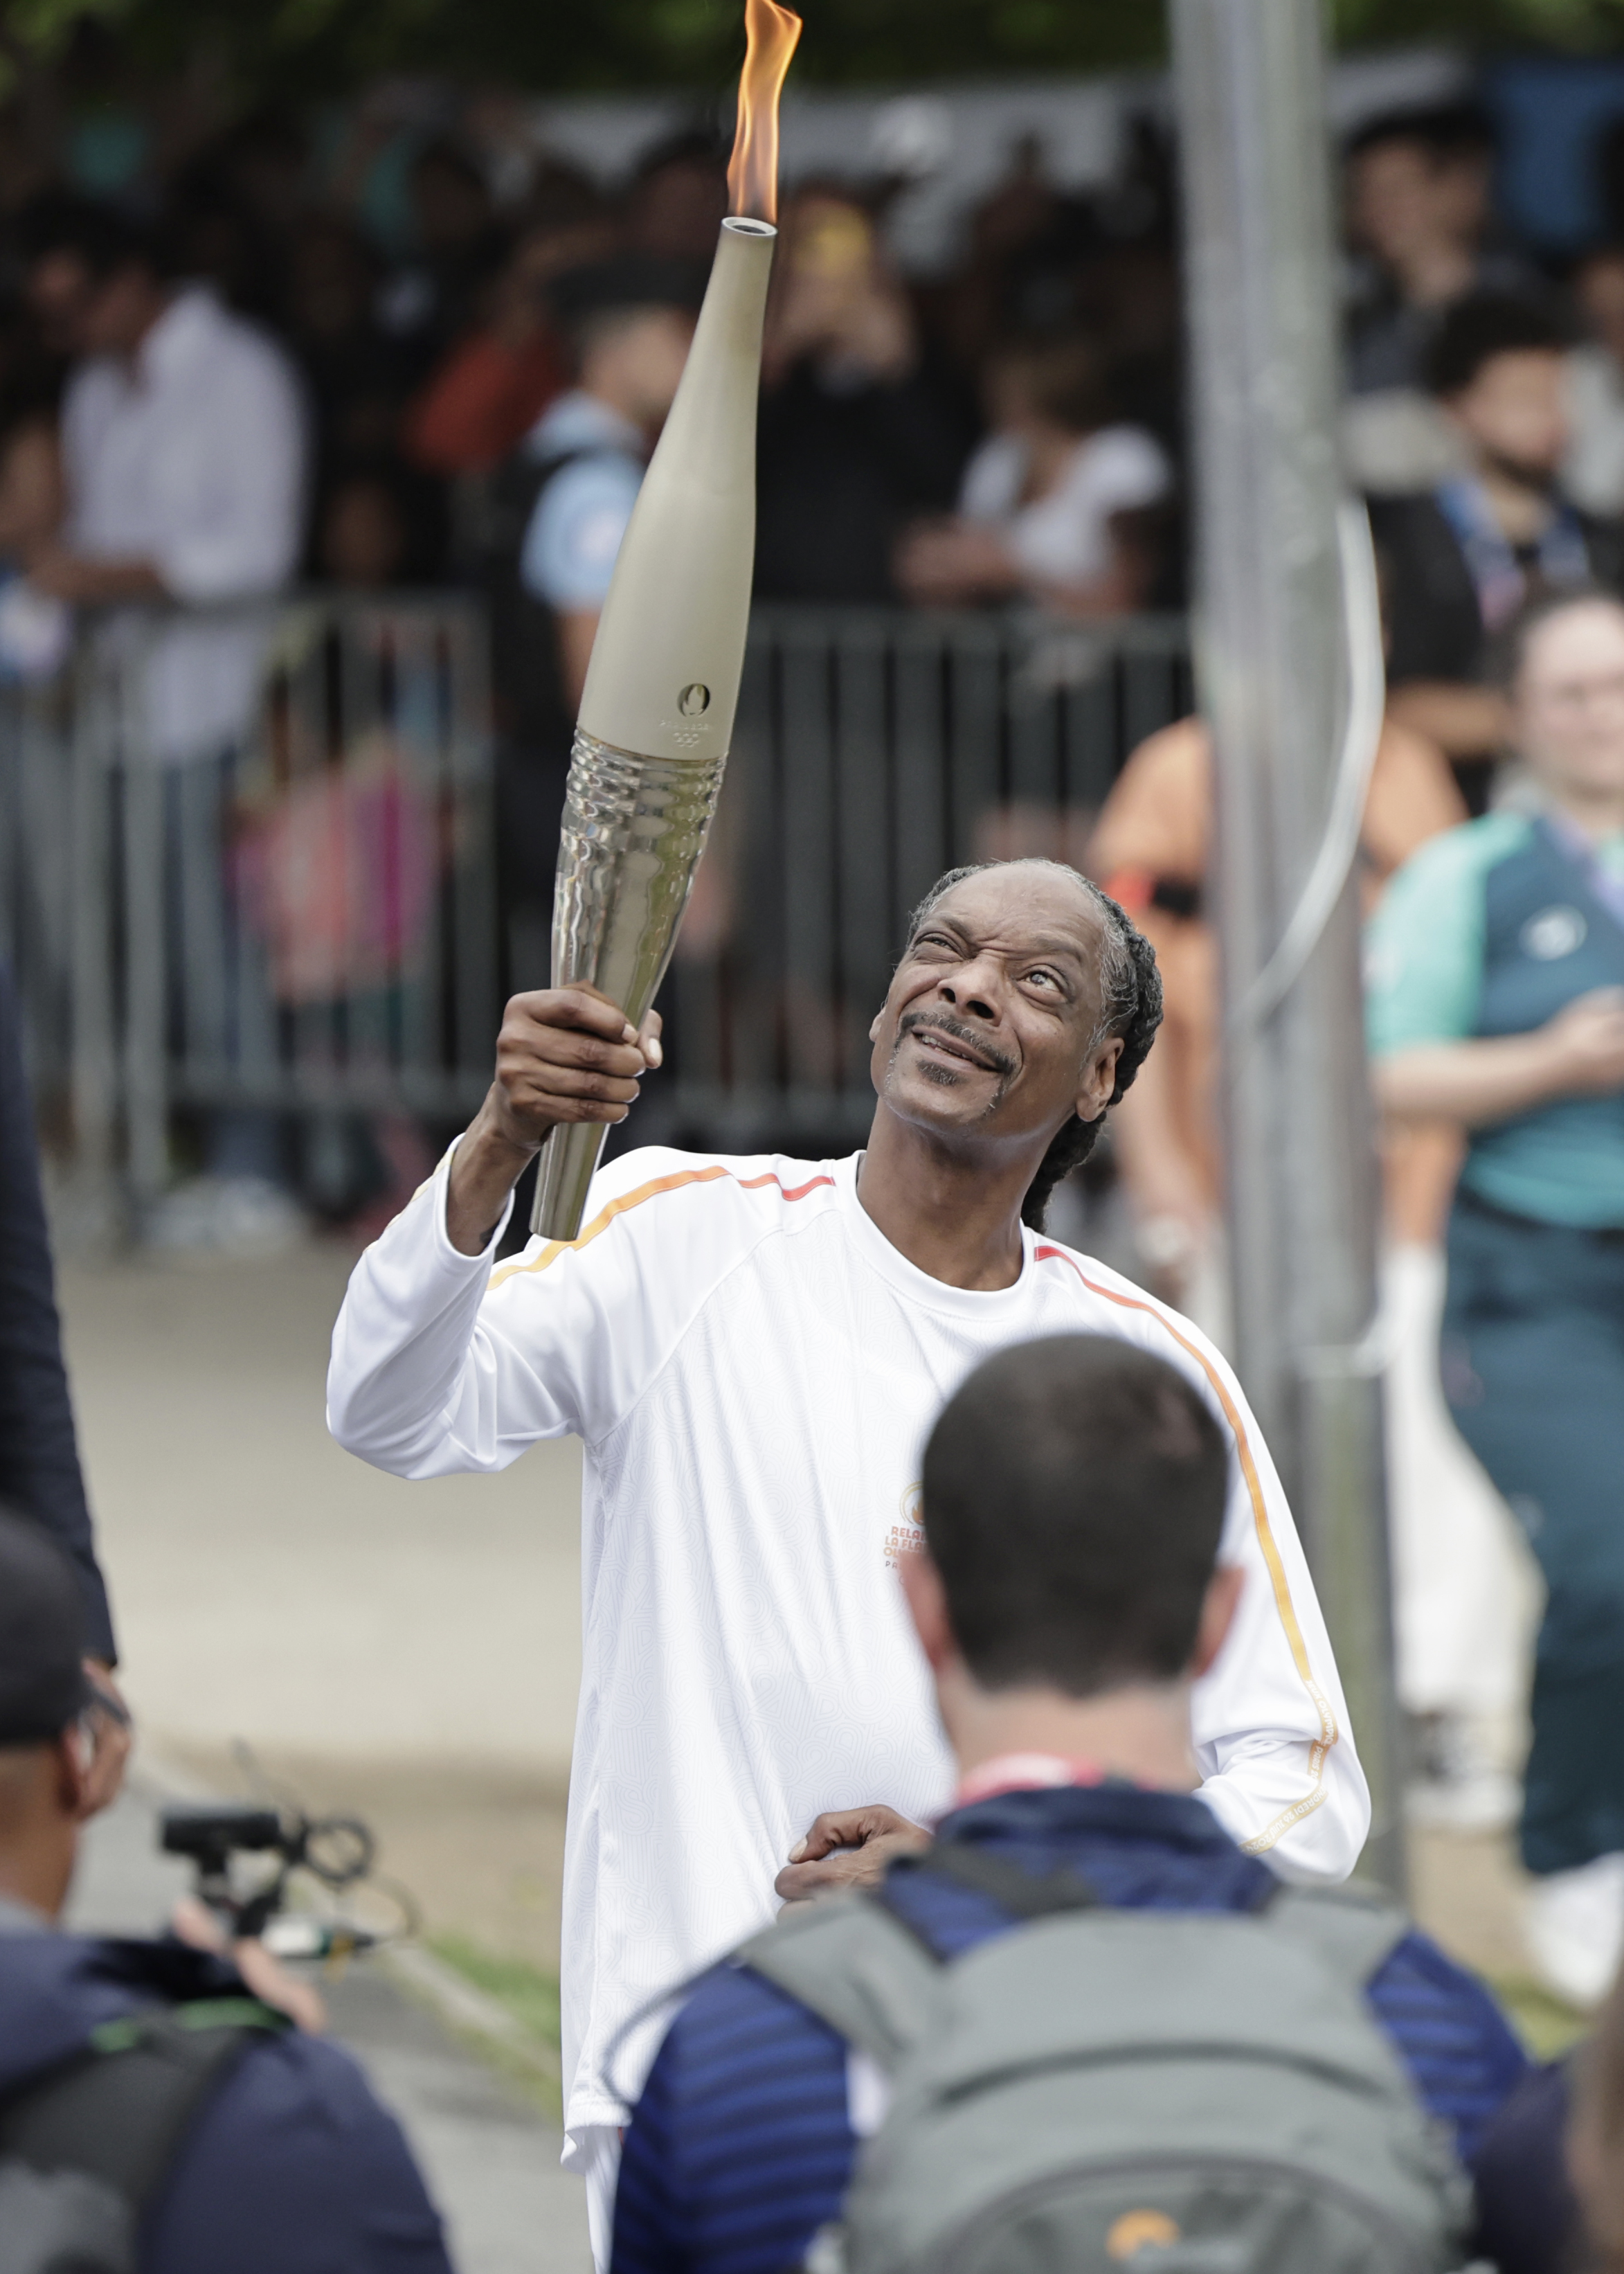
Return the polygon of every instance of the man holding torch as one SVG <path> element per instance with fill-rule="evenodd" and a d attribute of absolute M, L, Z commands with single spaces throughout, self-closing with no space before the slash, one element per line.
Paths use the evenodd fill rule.
<path fill-rule="evenodd" d="M 357 1266 L 335 1337 L 328 1413 L 340 1441 L 376 1465 L 408 1478 L 505 1466 L 539 1437 L 574 1432 L 584 1440 L 583 1674 L 567 1837 L 563 1969 L 567 2131 L 595 2185 L 594 2232 L 605 2249 L 618 2129 L 661 2028 L 640 2012 L 766 1921 L 779 1867 L 820 1813 L 874 1800 L 918 1820 L 946 1805 L 950 1775 L 892 1563 L 913 1540 L 921 1446 L 938 1409 L 974 1364 L 998 1347 L 1063 1330 L 1115 1334 L 1170 1360 L 1207 1397 L 1234 1449 L 1223 1556 L 1244 1574 L 1237 1627 L 1197 1690 L 1192 1781 L 1238 1843 L 1294 1878 L 1338 1879 L 1354 1864 L 1369 1806 L 1319 1609 L 1280 1487 L 1230 1372 L 1197 1330 L 1110 1272 L 1041 1237 L 1042 1208 L 1053 1181 L 1080 1157 L 1151 1043 L 1161 991 L 1148 948 L 1113 903 L 1067 869 L 1017 862 L 958 875 L 925 903 L 873 1029 L 877 1108 L 866 1152 L 831 1163 L 632 1151 L 600 1171 L 576 1242 L 534 1241 L 514 1264 L 492 1269 L 513 1185 L 551 1129 L 620 1121 L 659 1056 L 657 1018 L 634 1032 L 617 1008 L 584 986 L 538 991 L 509 1005 L 488 1101 L 431 1180 Z"/>
<path fill-rule="evenodd" d="M 551 986 L 509 1003 L 487 1102 L 432 1178 L 357 1265 L 334 1337 L 328 1421 L 351 1451 L 403 1478 L 505 1467 L 539 1437 L 574 1433 L 584 1441 L 583 1669 L 566 1845 L 562 1977 L 567 2160 L 586 2172 L 595 2254 L 606 2263 L 620 2128 L 662 2030 L 661 1999 L 771 1916 L 774 1883 L 795 1894 L 852 1867 L 870 1833 L 945 1806 L 951 1777 L 893 1566 L 914 1541 L 921 1444 L 944 1399 L 991 1351 L 1059 1331 L 1116 1334 L 1177 1365 L 1208 1401 L 1233 1449 L 1223 1557 L 1244 1575 L 1231 1638 L 1196 1688 L 1191 1779 L 1234 1839 L 1294 1878 L 1339 1879 L 1358 1856 L 1370 1811 L 1324 1629 L 1284 1497 L 1232 1374 L 1198 1331 L 1112 1273 L 1041 1237 L 1049 1192 L 1084 1156 L 1149 1049 L 1162 1011 L 1154 954 L 1118 907 L 1071 870 L 1027 861 L 950 873 L 922 903 L 872 1033 L 876 1110 L 867 1150 L 840 1162 L 636 1151 L 594 1175 L 605 1126 L 623 1120 L 661 1051 L 652 1002 L 715 800 L 736 696 L 748 604 L 755 377 L 771 236 L 772 164 L 752 192 L 747 168 L 763 117 L 741 103 L 745 163 L 680 389 L 623 544 L 582 701 L 560 851 Z M 536 1239 L 515 1263 L 492 1269 L 517 1177 L 543 1146 Z M 767 0 L 750 0 L 752 49 L 763 20 L 792 45 L 796 21 Z"/>

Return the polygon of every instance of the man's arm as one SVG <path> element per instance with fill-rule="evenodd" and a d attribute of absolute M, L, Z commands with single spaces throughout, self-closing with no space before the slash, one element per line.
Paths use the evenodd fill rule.
<path fill-rule="evenodd" d="M 31 556 L 26 565 L 29 580 L 41 592 L 67 603 L 83 606 L 109 605 L 120 602 L 162 602 L 175 597 L 154 561 L 141 557 L 101 558 L 72 553 L 57 544 Z"/>
<path fill-rule="evenodd" d="M 1371 1803 L 1328 1636 L 1290 1510 L 1261 1434 L 1229 1367 L 1187 1321 L 1178 1322 L 1184 1366 L 1193 1359 L 1235 1442 L 1236 1459 L 1220 1559 L 1243 1570 L 1244 1584 L 1230 1631 L 1213 1668 L 1193 1685 L 1192 1712 L 1201 1796 L 1237 1842 L 1293 1882 L 1335 1882 L 1345 1879 L 1356 1864 L 1370 1827 Z"/>
<path fill-rule="evenodd" d="M 1378 1100 L 1389 1113 L 1406 1119 L 1446 1119 L 1470 1128 L 1492 1126 L 1562 1098 L 1613 1095 L 1624 1087 L 1624 989 L 1605 987 L 1578 997 L 1544 1026 L 1522 1034 L 1419 1043 L 1379 1058 L 1372 1071 Z"/>
<path fill-rule="evenodd" d="M 620 1122 L 636 1096 L 637 1074 L 659 1062 L 658 1015 L 633 1042 L 622 1014 L 590 988 L 515 997 L 504 1021 L 493 1086 L 473 1126 L 433 1177 L 357 1264 L 335 1331 L 328 1384 L 328 1426 L 342 1443 L 374 1465 L 408 1478 L 504 1467 L 538 1438 L 585 1427 L 587 1408 L 601 1412 L 605 1380 L 618 1364 L 623 1372 L 637 1333 L 628 1331 L 616 1354 L 604 1352 L 606 1309 L 625 1294 L 642 1295 L 625 1240 L 600 1242 L 561 1258 L 555 1251 L 545 1283 L 526 1278 L 521 1317 L 506 1294 L 500 1319 L 485 1309 L 496 1238 L 507 1218 L 514 1184 L 552 1127 L 564 1122 Z M 637 1329 L 658 1337 L 661 1321 L 647 1299 L 637 1302 Z"/>
<path fill-rule="evenodd" d="M 1388 714 L 1395 722 L 1436 743 L 1449 757 L 1476 757 L 1503 747 L 1509 735 L 1509 715 L 1506 700 L 1497 690 L 1472 683 L 1417 679 L 1394 687 L 1388 697 Z"/>

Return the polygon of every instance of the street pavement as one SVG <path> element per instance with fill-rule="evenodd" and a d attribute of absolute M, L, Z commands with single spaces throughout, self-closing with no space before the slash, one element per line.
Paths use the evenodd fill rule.
<path fill-rule="evenodd" d="M 583 2186 L 558 2167 L 560 2137 L 490 2067 L 466 2050 L 434 2012 L 405 1992 L 377 1959 L 362 1959 L 335 1981 L 318 1976 L 335 2036 L 361 2059 L 377 2092 L 400 2119 L 445 2220 L 458 2274 L 587 2274 L 590 2265 Z M 190 1885 L 187 1866 L 157 1852 L 158 1788 L 138 1772 L 117 1805 L 86 1828 L 69 1922 L 85 1931 L 140 1935 L 160 1929 L 175 1899 Z"/>

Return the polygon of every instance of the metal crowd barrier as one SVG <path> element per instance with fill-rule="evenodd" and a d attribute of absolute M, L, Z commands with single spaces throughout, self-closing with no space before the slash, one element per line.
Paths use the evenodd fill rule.
<path fill-rule="evenodd" d="M 294 1117 L 409 1113 L 439 1135 L 471 1114 L 487 1087 L 504 963 L 497 934 L 492 754 L 483 621 L 462 596 L 351 599 L 317 594 L 255 609 L 186 615 L 119 614 L 80 633 L 65 666 L 46 678 L 0 678 L 0 949 L 16 971 L 46 1133 L 82 1175 L 116 1180 L 139 1209 L 170 1179 L 175 1110 L 263 1109 Z M 1106 789 L 1134 742 L 1191 707 L 1184 622 L 1147 618 L 1091 629 L 1020 618 L 776 607 L 757 609 L 722 812 L 665 990 L 673 1076 L 643 1129 L 728 1147 L 851 1141 L 872 1111 L 866 1035 L 913 904 L 940 870 L 960 861 L 1031 850 L 1076 859 Z"/>
<path fill-rule="evenodd" d="M 497 977 L 491 754 L 485 629 L 477 606 L 456 596 L 369 600 L 317 596 L 255 607 L 184 614 L 120 611 L 84 630 L 54 676 L 0 681 L 0 945 L 17 973 L 41 1118 L 81 1178 L 117 1174 L 138 1208 L 169 1182 L 174 1109 L 263 1109 L 301 1117 L 400 1111 L 448 1124 L 470 1114 L 487 1087 Z"/>

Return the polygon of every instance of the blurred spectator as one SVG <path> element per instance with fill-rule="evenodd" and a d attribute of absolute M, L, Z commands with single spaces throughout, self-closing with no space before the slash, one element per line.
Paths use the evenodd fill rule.
<path fill-rule="evenodd" d="M 1373 922 L 1366 990 L 1377 1097 L 1394 1117 L 1462 1125 L 1469 1141 L 1447 1233 L 1448 1281 L 1442 1342 L 1442 1383 L 1459 1429 L 1522 1524 L 1547 1585 L 1536 1662 L 1521 1841 L 1523 1864 L 1536 1879 L 1526 1917 L 1530 1954 L 1551 1987 L 1580 2006 L 1598 2001 L 1624 1955 L 1624 1760 L 1612 1734 L 1624 1716 L 1624 1528 L 1617 1518 L 1624 1440 L 1624 601 L 1582 593 L 1536 601 L 1511 634 L 1511 717 L 1523 775 L 1521 803 L 1432 840 L 1395 877 Z"/>
<path fill-rule="evenodd" d="M 412 243 L 409 255 L 384 282 L 376 305 L 383 331 L 406 349 L 420 374 L 475 318 L 480 293 L 500 267 L 505 245 L 485 176 L 476 160 L 450 138 L 441 136 L 425 144 L 412 160 L 406 177 Z"/>
<path fill-rule="evenodd" d="M 976 2226 L 986 2265 L 1022 2263 L 1013 2237 L 1019 2198 L 1042 2241 L 1031 2263 L 1091 2263 L 1101 2199 L 1065 2198 L 1051 2158 L 1061 2130 L 998 2098 L 999 2077 L 1045 2078 L 1064 2096 L 1101 2059 L 1086 1994 L 1046 2017 L 1041 2071 L 1030 1995 L 1013 1980 L 997 2045 L 960 2025 L 947 2052 L 950 2014 L 985 2016 L 959 1968 L 1024 1930 L 1049 1939 L 1056 1979 L 1084 1981 L 1086 1938 L 1101 1937 L 1097 1963 L 1135 2012 L 1158 2010 L 1147 1950 L 1104 1941 L 1111 1912 L 1187 1915 L 1182 1984 L 1205 2010 L 1207 1983 L 1240 1946 L 1216 1922 L 1268 1916 L 1281 1891 L 1266 1858 L 1243 1853 L 1193 1792 L 1189 1688 L 1220 1650 L 1237 1608 L 1238 1573 L 1219 1563 L 1227 1454 L 1212 1412 L 1187 1380 L 1151 1353 L 1094 1337 L 1067 1334 L 1016 1346 L 979 1366 L 944 1408 L 923 1452 L 922 1550 L 902 1556 L 898 1573 L 960 1781 L 931 1851 L 891 1860 L 863 1897 L 793 1913 L 701 1978 L 672 2022 L 626 2133 L 614 2218 L 613 2274 L 700 2268 L 761 2274 L 806 2263 L 815 2234 L 838 2226 L 849 2185 L 883 2185 L 868 2142 L 892 2112 L 916 2149 L 926 2133 L 910 2123 L 951 2067 L 957 2142 L 968 2166 L 994 2165 L 977 2207 L 998 2202 L 997 2239 Z M 1400 2093 L 1394 2122 L 1409 2132 L 1426 2116 L 1464 2162 L 1528 2064 L 1488 1992 L 1401 1917 L 1366 1915 L 1359 1963 L 1316 1967 L 1316 2006 L 1350 2051 L 1363 2023 Z M 1147 2222 L 1147 2260 L 1244 2264 L 1257 2179 L 1207 2152 L 1200 2166 L 1212 2183 L 1199 2235 Z M 1169 2135 L 1191 2120 L 1171 2081 L 1163 2126 L 1145 2112 L 1143 2153 L 1181 2163 Z M 821 1818 L 804 1848 L 862 1849 L 866 1810 Z M 1198 2027 L 1216 2095 L 1247 2059 Z M 928 2202 L 915 2195 L 909 2245 L 918 2263 L 931 2262 Z M 1441 2161 L 1418 2192 L 1442 2219 L 1453 2189 Z M 1271 2141 L 1271 2186 L 1302 2150 L 1284 2135 Z M 915 1979 L 921 1949 L 941 1984 L 938 2034 L 936 1984 Z M 1111 2231 L 1136 2255 L 1130 2211 Z M 888 1826 L 877 1843 L 893 1857 L 904 1844 Z M 1197 1916 L 1214 1921 L 1201 1960 Z M 1029 2151 L 1019 2171 L 1008 2142 L 1019 2135 Z M 1177 2052 L 1150 2021 L 1157 2051 Z"/>
<path fill-rule="evenodd" d="M 64 541 L 42 547 L 27 563 L 32 584 L 73 604 L 244 602 L 271 596 L 289 580 L 300 559 L 305 505 L 305 425 L 296 380 L 282 352 L 201 286 L 171 280 L 154 247 L 102 207 L 53 198 L 24 216 L 29 291 L 43 321 L 83 358 L 70 383 L 63 418 L 69 512 Z M 176 770 L 164 796 L 172 888 L 196 914 L 190 951 L 229 968 L 222 855 L 230 767 L 253 709 L 265 634 L 262 621 L 182 621 L 156 628 L 121 611 L 103 635 L 140 689 L 136 706 L 149 761 Z M 271 1115 L 242 1110 L 207 1118 L 207 1178 L 166 1200 L 151 1226 L 154 1238 L 184 1246 L 278 1243 L 297 1235 L 303 1220 L 282 1189 L 278 1129 Z"/>
<path fill-rule="evenodd" d="M 995 353 L 988 373 L 988 398 L 993 432 L 978 448 L 965 474 L 955 520 L 917 527 L 899 548 L 898 579 L 907 597 L 921 604 L 945 606 L 1025 595 L 1056 610 L 1077 615 L 1123 614 L 1143 606 L 1156 571 L 1156 531 L 1151 514 L 1169 491 L 1169 466 L 1158 443 L 1142 428 L 1114 421 L 1100 354 L 1085 338 L 1012 343 Z"/>
<path fill-rule="evenodd" d="M 682 263 L 629 252 L 560 278 L 552 297 L 575 361 L 574 385 L 555 400 L 493 484 L 486 576 L 492 614 L 492 665 L 499 726 L 499 789 L 503 892 L 511 926 L 516 919 L 542 938 L 549 924 L 558 832 L 575 721 L 599 614 L 650 450 L 675 395 L 691 337 L 704 273 Z"/>
<path fill-rule="evenodd" d="M 1389 1127 L 1383 1140 L 1385 1195 L 1384 1308 L 1395 1332 L 1385 1385 L 1400 1698 L 1413 1720 L 1412 1803 L 1432 1819 L 1470 1830 L 1505 1824 L 1515 1814 L 1516 1790 L 1494 1750 L 1500 1729 L 1518 1708 L 1521 1681 L 1516 1572 L 1505 1511 L 1461 1446 L 1437 1387 L 1437 1339 L 1444 1292 L 1443 1230 L 1461 1147 L 1453 1125 Z M 1213 844 L 1211 742 L 1201 721 L 1189 719 L 1153 735 L 1132 753 L 1103 808 L 1085 862 L 1154 943 L 1164 985 L 1164 1020 L 1156 1046 L 1116 1116 L 1114 1149 L 1133 1213 L 1139 1249 L 1162 1293 L 1225 1342 L 1228 1310 L 1221 1227 L 1220 1025 L 1216 937 L 1202 907 Z M 1360 845 L 1362 892 L 1368 910 L 1390 876 L 1425 841 L 1466 819 L 1465 807 L 1440 751 L 1389 719 L 1384 727 L 1366 799 Z"/>
<path fill-rule="evenodd" d="M 352 225 L 338 216 L 317 212 L 301 220 L 290 244 L 283 322 L 291 348 L 302 369 L 316 418 L 318 463 L 347 460 L 391 448 L 410 379 L 407 360 L 373 322 L 372 310 L 380 277 L 377 261 Z"/>
<path fill-rule="evenodd" d="M 282 355 L 261 335 L 229 314 L 210 290 L 169 278 L 155 250 L 102 207 L 53 198 L 24 217 L 31 297 L 43 321 L 82 359 L 71 381 L 64 410 L 64 448 L 69 509 L 64 540 L 41 547 L 28 565 L 38 588 L 75 604 L 176 600 L 197 605 L 272 593 L 290 576 L 299 555 L 304 501 L 304 432 L 297 388 Z M 223 707 L 200 670 L 175 687 L 159 756 L 186 756 L 222 745 L 241 727 L 240 699 Z"/>
<path fill-rule="evenodd" d="M 1214 840 L 1211 743 L 1206 724 L 1192 717 L 1158 731 L 1132 751 L 1102 808 L 1085 858 L 1086 869 L 1130 914 L 1155 947 L 1164 988 L 1164 1029 L 1115 1124 L 1116 1153 L 1150 1265 L 1164 1294 L 1210 1330 L 1222 1322 L 1212 1309 L 1214 1283 L 1222 1274 L 1213 1249 L 1222 1209 L 1217 942 L 1204 901 Z M 1422 842 L 1467 817 L 1459 793 L 1437 748 L 1389 720 L 1384 727 L 1366 802 L 1359 852 L 1367 900 Z M 1440 1173 L 1419 1162 L 1399 1174 L 1392 1204 L 1400 1238 L 1435 1238 L 1454 1162 L 1447 1150 Z"/>
<path fill-rule="evenodd" d="M 237 119 L 220 139 L 218 163 L 221 176 L 233 198 L 252 219 L 263 244 L 282 249 L 302 214 L 310 191 L 311 154 L 309 135 L 296 117 L 271 103 Z"/>
<path fill-rule="evenodd" d="M 227 307 L 262 323 L 274 320 L 281 301 L 284 243 L 269 236 L 236 183 L 232 138 L 229 136 L 195 154 L 168 185 L 164 225 L 168 264 L 173 273 L 211 286 Z"/>
<path fill-rule="evenodd" d="M 346 2052 L 287 2023 L 287 2008 L 307 2001 L 256 1943 L 240 1944 L 237 1966 L 173 1939 L 109 1941 L 66 1934 L 58 1923 L 72 1876 L 86 1783 L 79 1720 L 87 1698 L 77 1657 L 78 1604 L 64 1562 L 29 1525 L 0 1515 L 0 2064 L 8 2256 L 19 2267 L 122 2267 L 139 2274 L 288 2274 L 290 2269 L 342 2268 L 345 2274 L 451 2274 L 440 2223 L 401 2132 Z"/>
<path fill-rule="evenodd" d="M 1427 493 L 1372 500 L 1372 526 L 1381 562 L 1390 638 L 1388 673 L 1392 715 L 1439 744 L 1456 764 L 1470 802 L 1481 810 L 1489 770 L 1507 727 L 1502 697 L 1484 680 L 1486 644 L 1531 592 L 1596 580 L 1613 585 L 1624 577 L 1624 531 L 1578 512 L 1560 488 L 1560 472 L 1568 448 L 1562 335 L 1542 310 L 1515 299 L 1483 293 L 1457 302 L 1443 320 L 1429 353 L 1428 380 L 1457 433 L 1466 467 Z"/>
<path fill-rule="evenodd" d="M 405 417 L 402 440 L 409 456 L 429 471 L 446 475 L 490 471 L 515 448 L 569 378 L 568 351 L 551 315 L 546 290 L 557 277 L 612 252 L 614 227 L 600 198 L 585 178 L 556 166 L 543 177 L 530 204 L 530 219 L 493 287 L 487 315 L 451 349 Z"/>
<path fill-rule="evenodd" d="M 1051 242 L 1063 215 L 1063 201 L 1049 174 L 1041 138 L 1034 133 L 1017 136 L 1011 148 L 1007 171 L 969 215 L 965 253 L 953 272 L 926 296 L 950 349 L 964 371 L 976 373 L 1018 317 L 1019 284 L 1033 251 Z"/>
<path fill-rule="evenodd" d="M 1588 337 L 1570 351 L 1568 362 L 1568 409 L 1571 440 L 1563 470 L 1564 486 L 1579 508 L 1602 516 L 1624 513 L 1624 247 L 1608 246 L 1589 255 L 1579 264 L 1573 279 L 1574 297 Z"/>
<path fill-rule="evenodd" d="M 924 363 L 911 305 L 889 266 L 871 216 L 855 197 L 838 188 L 815 187 L 799 192 L 786 209 L 768 317 L 760 422 L 756 590 L 761 598 L 881 603 L 897 598 L 891 555 L 906 522 L 921 512 L 944 509 L 953 498 L 969 445 L 969 429 L 952 390 Z"/>
<path fill-rule="evenodd" d="M 444 554 L 444 501 L 437 486 L 412 468 L 385 459 L 336 474 L 318 506 L 313 565 L 320 581 L 364 591 L 432 582 Z"/>
<path fill-rule="evenodd" d="M 728 209 L 726 149 L 712 135 L 690 131 L 658 144 L 640 159 L 624 204 L 624 241 L 630 250 L 662 260 L 710 262 L 715 252 L 721 222 Z"/>
<path fill-rule="evenodd" d="M 1350 137 L 1345 150 L 1347 227 L 1356 264 L 1349 323 L 1349 386 L 1356 395 L 1383 389 L 1425 388 L 1428 354 L 1442 315 L 1454 303 L 1473 291 L 1534 291 L 1540 280 L 1525 260 L 1492 239 L 1491 187 L 1493 141 L 1487 118 L 1474 105 L 1453 104 L 1387 114 L 1367 122 Z"/>
<path fill-rule="evenodd" d="M 82 1803 L 86 1814 L 108 1804 L 118 1790 L 130 1743 L 128 1719 L 111 1673 L 117 1658 L 106 1585 L 100 1569 L 78 1449 L 71 1394 L 62 1355 L 52 1260 L 41 1186 L 33 1110 L 23 1064 L 18 1011 L 10 974 L 0 965 L 0 1501 L 41 1526 L 71 1561 L 81 1605 L 82 1646 L 92 1691 L 86 1702 L 94 1750 L 86 1767 Z"/>

